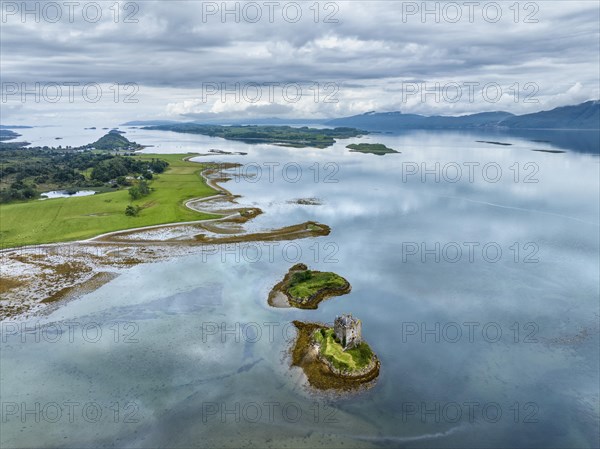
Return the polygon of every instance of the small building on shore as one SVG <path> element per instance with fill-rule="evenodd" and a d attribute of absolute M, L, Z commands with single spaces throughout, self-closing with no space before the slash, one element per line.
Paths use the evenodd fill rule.
<path fill-rule="evenodd" d="M 361 321 L 350 314 L 344 314 L 335 318 L 334 325 L 334 332 L 335 336 L 342 346 L 344 350 L 358 346 L 362 341 L 362 326 Z"/>

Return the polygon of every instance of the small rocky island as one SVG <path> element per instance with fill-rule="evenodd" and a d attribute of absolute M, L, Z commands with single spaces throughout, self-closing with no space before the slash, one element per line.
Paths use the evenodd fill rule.
<path fill-rule="evenodd" d="M 376 355 L 369 346 L 362 338 L 362 322 L 351 315 L 343 315 L 336 317 L 333 328 L 317 323 L 306 323 L 298 321 L 293 322 L 299 333 L 292 351 L 292 365 L 302 368 L 311 386 L 320 390 L 334 390 L 347 392 L 371 386 L 379 375 L 380 363 Z"/>
<path fill-rule="evenodd" d="M 320 302 L 331 297 L 343 295 L 349 293 L 351 289 L 350 283 L 342 277 L 332 272 L 322 272 L 309 270 L 305 264 L 300 263 L 293 266 L 288 272 L 282 281 L 275 285 L 269 295 L 268 302 L 270 306 L 282 308 L 293 307 L 304 309 L 317 309 Z"/>

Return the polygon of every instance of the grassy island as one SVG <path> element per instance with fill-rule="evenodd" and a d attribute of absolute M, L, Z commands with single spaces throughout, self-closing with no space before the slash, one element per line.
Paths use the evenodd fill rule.
<path fill-rule="evenodd" d="M 275 285 L 269 296 L 269 305 L 276 307 L 294 307 L 304 309 L 317 309 L 320 302 L 328 298 L 349 293 L 351 289 L 349 282 L 342 277 L 332 272 L 322 272 L 309 270 L 307 266 L 303 264 L 297 264 L 290 269 L 282 281 Z"/>
<path fill-rule="evenodd" d="M 231 140 L 241 141 L 247 143 L 263 143 L 300 148 L 307 147 L 325 148 L 334 144 L 336 139 L 356 137 L 369 133 L 353 128 L 340 127 L 336 128 L 316 128 L 302 127 L 296 128 L 288 126 L 267 126 L 263 125 L 233 126 L 209 125 L 190 123 L 179 123 L 164 125 L 150 126 L 142 129 L 170 131 L 182 133 L 199 134 Z"/>
<path fill-rule="evenodd" d="M 292 365 L 303 369 L 311 386 L 320 390 L 335 390 L 339 392 L 351 392 L 372 386 L 379 375 L 380 369 L 380 362 L 367 343 L 362 342 L 356 347 L 344 350 L 340 343 L 335 337 L 333 328 L 317 323 L 309 323 L 293 321 L 298 333 L 294 346 L 291 351 L 292 359 Z"/>
<path fill-rule="evenodd" d="M 345 148 L 349 148 L 352 152 L 368 153 L 378 155 L 383 155 L 391 153 L 399 153 L 399 152 L 386 146 L 382 144 L 358 143 L 360 144 L 350 144 Z"/>

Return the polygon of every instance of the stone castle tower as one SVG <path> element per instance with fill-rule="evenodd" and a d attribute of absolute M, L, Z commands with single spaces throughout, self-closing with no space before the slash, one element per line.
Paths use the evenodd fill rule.
<path fill-rule="evenodd" d="M 336 337 L 340 342 L 344 350 L 355 347 L 361 343 L 362 339 L 361 332 L 362 334 L 362 325 L 360 320 L 355 318 L 350 314 L 345 314 L 335 318 L 334 325 L 334 332 Z"/>

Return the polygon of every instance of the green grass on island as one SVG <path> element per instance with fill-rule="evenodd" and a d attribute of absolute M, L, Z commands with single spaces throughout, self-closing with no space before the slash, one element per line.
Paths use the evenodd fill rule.
<path fill-rule="evenodd" d="M 164 173 L 156 175 L 148 183 L 151 189 L 150 194 L 136 201 L 132 201 L 127 188 L 88 196 L 52 199 L 0 204 L 0 245 L 5 248 L 37 244 L 71 241 L 90 238 L 104 233 L 146 226 L 216 218 L 218 216 L 189 210 L 184 204 L 186 200 L 214 195 L 215 191 L 205 183 L 200 174 L 206 165 L 182 160 L 189 155 L 175 154 L 147 155 L 133 155 L 133 159 L 148 160 L 158 157 L 168 162 L 169 166 Z M 139 216 L 125 216 L 125 208 L 131 204 L 141 206 Z"/>
<path fill-rule="evenodd" d="M 336 289 L 340 289 L 347 285 L 347 281 L 337 274 L 330 272 L 317 272 L 309 270 L 294 273 L 288 285 L 287 291 L 291 296 L 300 301 L 305 300 L 317 293 L 323 290 L 332 288 Z"/>
<path fill-rule="evenodd" d="M 336 339 L 332 328 L 321 328 L 314 333 L 313 338 L 320 346 L 320 354 L 332 363 L 335 368 L 344 371 L 353 371 L 361 369 L 369 365 L 373 357 L 373 353 L 369 345 L 364 342 L 353 348 L 345 350 Z"/>
<path fill-rule="evenodd" d="M 360 144 L 351 144 L 346 147 L 350 149 L 352 153 L 353 152 L 368 153 L 378 155 L 383 155 L 393 153 L 399 153 L 399 152 L 386 146 L 382 144 L 358 143 Z"/>

